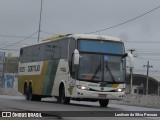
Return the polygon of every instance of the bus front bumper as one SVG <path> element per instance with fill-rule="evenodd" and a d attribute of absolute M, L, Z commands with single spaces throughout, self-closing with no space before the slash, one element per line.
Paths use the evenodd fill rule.
<path fill-rule="evenodd" d="M 103 99 L 118 100 L 122 100 L 124 96 L 125 92 L 124 91 L 122 92 L 105 92 L 93 91 L 85 90 L 77 89 L 76 96 L 74 97 L 78 98 L 82 98 L 83 100 L 83 98 L 96 99 Z"/>

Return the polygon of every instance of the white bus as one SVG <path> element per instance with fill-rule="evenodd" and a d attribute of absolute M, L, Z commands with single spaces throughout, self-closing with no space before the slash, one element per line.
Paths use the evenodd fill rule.
<path fill-rule="evenodd" d="M 107 107 L 109 100 L 117 100 L 122 99 L 125 93 L 125 87 L 126 65 L 126 57 L 124 45 L 122 41 L 117 38 L 109 37 L 109 36 L 81 34 L 71 34 L 69 35 L 64 35 L 53 37 L 41 43 L 24 47 L 20 49 L 19 74 L 18 86 L 18 90 L 25 95 L 27 100 L 35 100 L 40 101 L 44 97 L 56 97 L 58 102 L 67 104 L 70 103 L 70 100 L 87 101 L 99 101 L 101 107 Z"/>

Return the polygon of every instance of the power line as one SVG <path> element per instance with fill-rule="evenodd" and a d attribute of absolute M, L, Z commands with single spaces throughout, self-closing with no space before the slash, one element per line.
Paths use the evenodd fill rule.
<path fill-rule="evenodd" d="M 95 33 L 104 31 L 110 29 L 117 27 L 130 22 L 142 17 L 160 8 L 160 4 L 159 6 L 152 9 L 138 16 L 133 18 L 126 21 L 112 26 L 99 30 L 86 33 L 87 34 Z"/>
<path fill-rule="evenodd" d="M 0 37 L 9 38 L 26 38 L 28 36 L 23 36 L 11 35 L 6 35 L 0 34 Z M 31 37 L 28 39 L 37 39 L 37 37 Z"/>
<path fill-rule="evenodd" d="M 4 50 L 13 51 L 20 51 L 17 49 L 1 49 L 0 47 L 0 50 Z"/>
<path fill-rule="evenodd" d="M 19 41 L 6 46 L 0 48 L 1 49 L 12 46 L 16 44 L 18 44 L 24 41 L 34 35 L 38 33 L 36 32 L 32 34 L 24 39 Z"/>
<path fill-rule="evenodd" d="M 1 46 L 7 45 L 12 43 L 3 43 L 3 41 L 0 45 Z M 15 44 L 17 45 L 13 45 L 16 46 L 21 46 L 21 44 Z"/>
<path fill-rule="evenodd" d="M 6 35 L 0 34 L 0 37 L 15 38 L 24 38 L 24 39 L 15 43 L 1 42 L 1 44 L 5 45 L 6 44 L 10 44 L 5 46 L 6 47 L 0 47 L 0 49 L 5 48 L 11 46 L 17 45 L 19 43 L 20 43 L 26 40 L 27 39 L 37 39 L 37 37 L 30 37 L 36 34 L 37 32 L 33 33 L 32 35 L 28 36 L 24 36 L 10 35 Z M 51 33 L 43 31 L 39 31 L 41 32 L 54 35 L 59 35 L 57 34 Z M 42 36 L 41 39 L 44 39 Z M 21 44 L 18 45 L 19 47 Z"/>
<path fill-rule="evenodd" d="M 147 43 L 160 43 L 160 41 L 122 41 L 125 43 L 144 43 L 142 44 Z"/>
<path fill-rule="evenodd" d="M 55 35 L 60 35 L 58 34 L 57 34 L 49 32 L 43 31 L 41 30 L 42 33 L 50 34 Z"/>
<path fill-rule="evenodd" d="M 148 48 L 144 49 L 138 48 L 137 50 L 136 48 L 136 52 L 138 50 L 145 50 L 143 51 L 148 50 L 160 50 L 160 49 L 154 49 L 150 48 L 152 49 L 146 49 Z"/>
<path fill-rule="evenodd" d="M 150 58 L 146 57 L 137 57 L 137 59 L 139 59 L 146 60 L 146 59 L 154 61 L 159 61 L 160 59 L 160 58 L 152 58 L 148 57 Z"/>
<path fill-rule="evenodd" d="M 88 34 L 95 33 L 103 31 L 117 27 L 132 21 L 144 16 L 160 8 L 160 4 L 159 6 L 153 9 L 149 10 L 149 11 L 142 14 L 138 16 L 133 18 L 126 21 L 112 26 L 99 30 L 91 32 L 85 33 Z M 32 35 L 28 37 L 25 37 L 25 38 L 23 36 L 8 35 L 0 35 L 0 37 L 6 37 L 19 38 L 24 38 L 23 40 L 17 42 L 6 46 L 1 48 L 5 48 L 11 46 L 12 46 L 19 43 L 24 41 L 29 38 L 31 39 L 31 37 L 32 36 L 36 33 L 32 34 Z M 156 42 L 153 41 L 151 42 L 147 41 L 149 42 L 143 41 L 145 42 L 141 41 L 125 41 L 123 42 L 127 42 L 142 43 L 154 43 L 152 42 L 157 43 L 160 43 L 159 41 L 154 41 Z M 42 31 L 45 33 L 52 34 L 52 33 Z M 40 33 L 41 32 L 40 28 L 38 32 Z M 42 6 L 42 0 L 41 2 L 41 8 Z M 40 23 L 41 21 L 41 15 L 40 17 Z M 40 15 L 42 11 L 41 9 L 40 13 Z M 36 39 L 37 38 L 32 38 L 32 39 Z M 38 40 L 39 42 L 39 37 Z"/>

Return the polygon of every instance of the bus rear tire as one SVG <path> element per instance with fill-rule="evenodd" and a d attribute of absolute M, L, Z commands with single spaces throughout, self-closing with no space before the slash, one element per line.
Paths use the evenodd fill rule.
<path fill-rule="evenodd" d="M 109 99 L 103 99 L 105 100 L 101 99 L 103 100 L 99 100 L 100 107 L 107 107 L 109 102 Z"/>
<path fill-rule="evenodd" d="M 24 88 L 24 93 L 23 93 L 25 97 L 26 100 L 29 100 L 29 93 L 27 85 L 25 83 Z"/>
<path fill-rule="evenodd" d="M 59 95 L 57 101 L 58 99 L 58 103 L 69 104 L 70 102 L 70 98 L 69 97 L 65 97 L 65 90 L 64 85 L 61 85 L 59 91 Z"/>
<path fill-rule="evenodd" d="M 37 95 L 33 95 L 32 92 L 32 86 L 29 87 L 28 99 L 31 101 L 41 101 L 41 97 Z"/>

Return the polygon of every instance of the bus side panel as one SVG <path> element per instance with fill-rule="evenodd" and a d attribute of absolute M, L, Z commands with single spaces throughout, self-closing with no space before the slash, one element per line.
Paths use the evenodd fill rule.
<path fill-rule="evenodd" d="M 38 75 L 19 75 L 18 82 L 18 91 L 22 93 L 25 91 L 23 91 L 24 89 L 24 85 L 26 81 L 27 85 L 28 87 L 30 82 L 32 85 L 32 90 L 33 94 L 42 95 L 42 91 L 41 93 L 42 90 L 45 78 L 46 77 L 42 74 Z"/>
<path fill-rule="evenodd" d="M 67 86 L 69 78 L 69 71 L 68 60 L 63 59 L 62 58 L 59 62 L 57 70 L 55 77 L 55 81 L 53 85 L 53 89 L 51 94 L 54 96 L 59 96 L 59 88 L 61 83 L 63 83 L 66 90 L 65 92 L 67 92 Z"/>
<path fill-rule="evenodd" d="M 24 91 L 23 90 L 24 84 L 24 80 L 21 79 L 24 77 L 18 76 L 18 92 L 23 93 Z"/>
<path fill-rule="evenodd" d="M 25 70 L 24 72 L 20 72 L 18 80 L 18 91 L 22 93 L 24 92 L 24 87 L 25 81 L 29 87 L 29 83 L 33 84 L 32 85 L 32 90 L 33 94 L 40 95 L 51 95 L 52 88 L 54 83 L 55 76 L 57 69 L 59 61 L 60 60 L 51 60 L 53 61 L 35 62 L 37 63 L 36 64 L 40 64 L 40 65 L 42 69 L 43 70 L 39 73 L 28 72 L 28 66 L 29 66 L 34 64 L 36 63 L 29 63 L 20 64 L 20 67 L 24 66 Z"/>
<path fill-rule="evenodd" d="M 32 86 L 32 90 L 33 94 L 37 94 L 41 95 L 42 87 L 44 79 L 44 77 L 41 73 L 44 65 L 43 66 L 44 62 L 42 61 L 38 62 L 34 62 L 26 63 L 19 63 L 19 69 L 18 84 L 18 91 L 22 93 L 24 92 L 24 84 L 27 83 L 27 87 L 29 87 L 30 82 Z"/>

